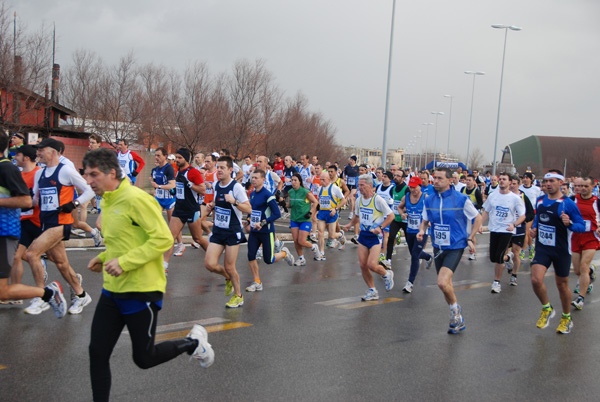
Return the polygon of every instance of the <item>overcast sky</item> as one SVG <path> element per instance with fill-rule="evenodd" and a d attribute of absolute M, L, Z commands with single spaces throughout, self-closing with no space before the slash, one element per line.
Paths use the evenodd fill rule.
<path fill-rule="evenodd" d="M 436 128 L 430 125 L 428 138 L 423 123 L 436 121 L 430 111 L 441 111 L 446 114 L 438 118 L 437 149 L 445 152 L 448 136 L 450 100 L 443 95 L 453 95 L 450 151 L 466 155 L 473 78 L 463 73 L 467 70 L 486 72 L 476 78 L 471 149 L 479 148 L 490 161 L 494 146 L 504 31 L 491 28 L 491 23 L 523 26 L 522 32 L 508 31 L 498 148 L 531 135 L 596 137 L 598 133 L 597 114 L 600 110 L 600 0 L 421 0 L 396 2 L 387 147 L 403 147 L 422 129 L 423 149 L 427 139 L 432 150 Z M 57 31 L 57 63 L 64 67 L 69 65 L 73 49 L 83 48 L 93 50 L 108 63 L 113 63 L 132 49 L 140 63 L 155 62 L 181 70 L 192 60 L 206 61 L 213 73 L 228 70 L 236 59 L 263 59 L 286 95 L 291 96 L 300 91 L 308 98 L 311 110 L 319 112 L 336 127 L 340 144 L 380 148 L 382 144 L 389 45 L 393 0 L 169 0 L 56 0 L 7 0 L 30 29 L 55 22 Z"/>

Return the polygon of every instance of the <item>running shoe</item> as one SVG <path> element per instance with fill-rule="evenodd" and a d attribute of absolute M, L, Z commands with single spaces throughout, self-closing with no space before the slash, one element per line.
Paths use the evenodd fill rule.
<path fill-rule="evenodd" d="M 394 279 L 393 281 L 394 274 L 392 270 L 387 270 L 387 271 L 386 275 L 382 276 L 383 280 L 384 280 L 385 286 L 386 291 L 389 291 L 393 289 L 394 285 Z"/>
<path fill-rule="evenodd" d="M 412 293 L 413 288 L 413 284 L 409 281 L 407 281 L 404 288 L 401 290 L 405 293 Z"/>
<path fill-rule="evenodd" d="M 310 235 L 310 239 L 312 242 L 316 243 L 318 242 L 318 238 L 316 233 L 315 232 L 311 232 Z"/>
<path fill-rule="evenodd" d="M 522 249 L 519 254 L 519 258 L 522 260 L 526 259 L 525 258 L 525 253 L 523 249 Z"/>
<path fill-rule="evenodd" d="M 227 308 L 237 308 L 243 306 L 244 302 L 243 296 L 239 296 L 235 294 L 234 294 L 226 305 Z"/>
<path fill-rule="evenodd" d="M 595 273 L 597 268 L 595 264 L 590 264 L 590 273 L 589 271 L 590 282 L 594 282 L 596 278 L 596 274 Z"/>
<path fill-rule="evenodd" d="M 593 284 L 590 284 L 588 287 L 586 295 L 587 294 L 588 294 L 592 292 L 593 288 Z"/>
<path fill-rule="evenodd" d="M 510 286 L 516 286 L 518 285 L 517 281 L 517 277 L 513 275 L 511 275 L 510 280 Z"/>
<path fill-rule="evenodd" d="M 305 266 L 306 264 L 306 259 L 302 256 L 295 260 L 294 266 Z"/>
<path fill-rule="evenodd" d="M 365 295 L 366 296 L 361 297 L 361 300 L 364 301 L 369 301 L 378 300 L 379 298 L 378 291 L 375 289 L 368 289 Z"/>
<path fill-rule="evenodd" d="M 284 258 L 286 262 L 287 262 L 289 266 L 293 266 L 295 261 L 295 258 L 287 247 L 282 247 L 281 250 L 281 252 L 285 252 L 286 254 L 286 256 Z"/>
<path fill-rule="evenodd" d="M 175 247 L 173 255 L 176 256 L 182 256 L 186 248 L 186 246 L 182 243 L 178 243 Z"/>
<path fill-rule="evenodd" d="M 257 261 L 258 259 L 262 259 L 263 257 L 263 250 L 261 246 L 257 251 L 256 257 Z"/>
<path fill-rule="evenodd" d="M 541 311 L 540 317 L 537 322 L 536 325 L 538 328 L 542 329 L 546 328 L 549 324 L 549 320 L 555 316 L 555 311 L 550 305 L 550 308 L 548 309 L 543 308 Z"/>
<path fill-rule="evenodd" d="M 349 221 L 350 219 L 351 221 L 354 216 L 354 213 L 352 212 L 350 212 L 348 217 Z"/>
<path fill-rule="evenodd" d="M 491 293 L 495 293 L 496 294 L 501 292 L 501 285 L 499 281 L 494 280 L 492 285 L 491 286 Z"/>
<path fill-rule="evenodd" d="M 392 269 L 391 264 L 391 260 L 386 259 L 382 261 L 379 261 L 379 265 L 380 265 L 386 269 L 386 270 L 390 270 Z"/>
<path fill-rule="evenodd" d="M 573 327 L 573 322 L 571 317 L 566 317 L 563 315 L 560 321 L 559 325 L 557 329 L 557 333 L 565 334 L 569 334 L 571 331 Z"/>
<path fill-rule="evenodd" d="M 475 253 L 471 253 L 468 258 L 468 260 L 472 261 L 476 260 L 476 255 Z"/>
<path fill-rule="evenodd" d="M 41 258 L 40 261 L 43 268 L 44 278 L 44 285 L 46 284 L 48 280 L 47 263 L 45 258 Z"/>
<path fill-rule="evenodd" d="M 191 244 L 193 248 L 198 249 L 202 248 L 200 247 L 202 246 L 198 243 L 194 241 Z"/>
<path fill-rule="evenodd" d="M 434 260 L 433 256 L 430 256 L 429 260 L 426 260 L 426 269 L 430 269 L 434 261 Z"/>
<path fill-rule="evenodd" d="M 358 238 L 356 235 L 351 238 L 351 242 L 357 245 L 359 244 L 358 239 Z"/>
<path fill-rule="evenodd" d="M 343 230 L 341 230 L 340 233 L 341 234 L 339 242 L 340 246 L 339 245 L 339 250 L 344 250 L 345 248 L 346 243 L 346 239 L 345 234 Z"/>
<path fill-rule="evenodd" d="M 319 252 L 319 249 L 317 244 L 312 244 L 311 249 L 311 250 L 316 256 Z"/>
<path fill-rule="evenodd" d="M 508 260 L 505 261 L 504 266 L 509 274 L 512 274 L 513 268 L 513 260 L 514 256 L 512 252 L 508 252 L 507 254 Z"/>
<path fill-rule="evenodd" d="M 70 295 L 70 300 L 72 304 L 77 296 L 77 295 L 73 288 L 69 285 Z M 82 283 L 82 275 L 78 273 L 77 272 L 76 277 L 81 287 Z"/>
<path fill-rule="evenodd" d="M 396 236 L 396 237 L 395 241 L 396 245 L 400 245 L 402 241 L 402 237 L 399 232 Z"/>
<path fill-rule="evenodd" d="M 317 254 L 319 255 L 315 255 L 314 260 L 317 261 L 326 261 L 326 258 L 324 254 L 322 253 Z"/>
<path fill-rule="evenodd" d="M 71 306 L 68 310 L 69 314 L 79 314 L 82 312 L 83 308 L 90 304 L 92 301 L 91 297 L 87 291 L 85 296 L 81 298 L 77 296 L 76 297 Z"/>
<path fill-rule="evenodd" d="M 276 254 L 282 251 L 283 247 L 283 242 L 276 238 L 274 244 L 274 254 Z"/>
<path fill-rule="evenodd" d="M 578 310 L 582 310 L 582 309 L 584 305 L 584 299 L 580 294 L 571 304 Z"/>
<path fill-rule="evenodd" d="M 37 298 L 33 298 L 30 304 L 27 308 L 24 309 L 24 313 L 32 315 L 38 315 L 47 310 L 51 308 L 50 304 L 45 302 L 40 298 L 42 297 L 35 297 Z"/>
<path fill-rule="evenodd" d="M 456 334 L 462 331 L 466 328 L 462 314 L 462 309 L 459 305 L 456 310 L 451 310 L 451 315 L 449 325 L 448 334 Z"/>
<path fill-rule="evenodd" d="M 61 318 L 65 316 L 67 312 L 66 300 L 65 300 L 60 283 L 55 281 L 50 284 L 47 288 L 53 291 L 53 294 L 48 303 L 54 310 L 56 318 Z"/>
<path fill-rule="evenodd" d="M 574 290 L 574 293 L 578 294 L 580 293 L 579 284 L 579 280 L 577 280 L 577 282 L 576 286 Z"/>
<path fill-rule="evenodd" d="M 102 238 L 100 230 L 96 229 L 98 228 L 93 228 L 91 232 L 95 247 L 100 247 L 102 244 Z"/>
<path fill-rule="evenodd" d="M 97 208 L 93 207 L 90 211 L 90 214 L 97 214 L 98 212 Z"/>
<path fill-rule="evenodd" d="M 532 260 L 533 260 L 535 253 L 535 245 L 532 245 L 529 250 L 529 259 Z"/>
<path fill-rule="evenodd" d="M 190 332 L 188 333 L 187 338 L 189 338 L 198 341 L 198 346 L 191 355 L 190 359 L 195 359 L 199 361 L 201 367 L 207 368 L 213 364 L 215 355 L 212 346 L 209 344 L 207 339 L 208 335 L 206 329 L 199 324 L 195 324 Z"/>
<path fill-rule="evenodd" d="M 386 259 L 386 255 L 382 253 L 381 252 L 378 260 L 380 262 L 381 262 L 385 260 Z"/>
<path fill-rule="evenodd" d="M 248 292 L 252 292 L 261 291 L 263 290 L 263 286 L 262 283 L 253 282 L 252 284 L 245 288 L 247 289 L 244 289 Z"/>
<path fill-rule="evenodd" d="M 226 280 L 225 287 L 225 296 L 230 296 L 233 290 L 233 286 L 231 280 Z"/>

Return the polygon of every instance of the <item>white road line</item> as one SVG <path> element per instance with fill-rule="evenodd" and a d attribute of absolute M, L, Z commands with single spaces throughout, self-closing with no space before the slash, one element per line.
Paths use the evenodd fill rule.
<path fill-rule="evenodd" d="M 195 324 L 199 324 L 203 326 L 218 324 L 227 322 L 232 321 L 221 317 L 214 317 L 210 318 L 192 321 L 163 325 L 157 327 L 156 332 L 157 334 L 160 333 L 173 331 L 187 328 L 191 328 Z M 124 334 L 128 334 L 127 329 L 122 332 Z"/>

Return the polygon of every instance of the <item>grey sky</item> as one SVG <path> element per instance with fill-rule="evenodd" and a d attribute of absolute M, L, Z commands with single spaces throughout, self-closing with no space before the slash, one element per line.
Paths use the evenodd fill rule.
<path fill-rule="evenodd" d="M 153 62 L 183 70 L 188 62 L 197 59 L 206 61 L 213 73 L 229 69 L 237 58 L 264 59 L 282 89 L 290 97 L 300 90 L 308 99 L 312 110 L 320 112 L 337 127 L 337 140 L 344 145 L 381 147 L 383 131 L 385 96 L 392 0 L 217 0 L 207 1 L 105 0 L 101 2 L 84 0 L 8 0 L 21 20 L 33 29 L 44 23 L 56 22 L 58 42 L 57 62 L 66 67 L 70 62 L 72 49 L 83 48 L 93 50 L 110 64 L 132 49 L 140 63 Z M 508 33 L 500 128 L 499 147 L 531 135 L 578 136 L 589 137 L 598 136 L 596 114 L 600 107 L 600 24 L 600 2 L 595 0 L 463 0 L 447 1 L 439 0 L 403 1 L 397 0 L 390 111 L 388 130 L 388 147 L 402 147 L 422 129 L 424 148 L 426 127 L 422 123 L 435 121 L 431 111 L 446 112 L 438 121 L 437 139 L 438 151 L 445 151 L 448 131 L 449 94 L 454 96 L 450 150 L 465 155 L 469 120 L 472 78 L 464 74 L 464 70 L 485 71 L 486 76 L 477 77 L 471 148 L 479 147 L 488 160 L 492 158 L 498 100 L 504 31 L 490 28 L 491 23 L 522 26 L 522 31 Z M 429 133 L 429 149 L 433 148 L 435 127 L 431 126 Z"/>

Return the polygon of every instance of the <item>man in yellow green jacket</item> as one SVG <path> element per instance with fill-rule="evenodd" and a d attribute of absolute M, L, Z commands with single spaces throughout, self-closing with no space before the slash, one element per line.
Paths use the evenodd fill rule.
<path fill-rule="evenodd" d="M 121 170 L 115 153 L 103 148 L 87 152 L 83 160 L 86 180 L 97 195 L 102 196 L 101 207 L 102 229 L 106 250 L 90 261 L 87 268 L 95 272 L 103 272 L 104 283 L 101 296 L 96 308 L 91 330 L 91 339 L 89 347 L 91 381 L 94 401 L 108 401 L 110 392 L 111 380 L 109 360 L 114 347 L 125 325 L 131 336 L 134 362 L 141 368 L 146 369 L 158 365 L 186 352 L 199 361 L 202 367 L 209 367 L 214 362 L 214 352 L 207 340 L 207 331 L 201 326 L 196 324 L 186 338 L 154 344 L 157 315 L 162 306 L 162 299 L 166 289 L 166 280 L 163 264 L 163 253 L 172 246 L 173 238 L 163 216 L 159 204 L 153 197 L 121 178 Z"/>

